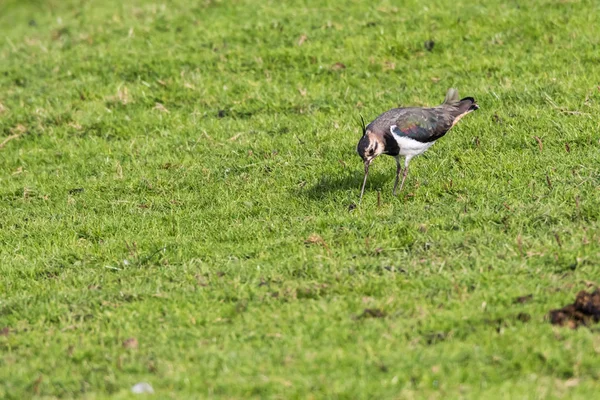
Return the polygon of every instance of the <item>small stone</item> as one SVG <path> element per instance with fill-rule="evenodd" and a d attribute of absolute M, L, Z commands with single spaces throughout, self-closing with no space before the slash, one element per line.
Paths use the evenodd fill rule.
<path fill-rule="evenodd" d="M 143 394 L 147 393 L 151 394 L 155 393 L 154 392 L 153 388 L 149 383 L 143 382 L 135 384 L 131 389 L 131 392 L 135 394 Z"/>

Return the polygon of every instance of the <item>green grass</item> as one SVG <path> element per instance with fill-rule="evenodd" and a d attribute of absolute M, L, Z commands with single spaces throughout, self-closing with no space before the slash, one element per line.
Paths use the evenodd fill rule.
<path fill-rule="evenodd" d="M 600 213 L 599 92 L 600 3 L 593 1 L 471 1 L 337 2 L 325 0 L 289 1 L 142 1 L 2 1 L 0 5 L 0 141 L 17 134 L 0 149 L 0 330 L 0 398 L 129 398 L 133 383 L 151 382 L 158 398 L 593 398 L 600 388 L 599 330 L 554 328 L 547 320 L 548 311 L 572 302 L 577 292 L 600 280 Z M 405 191 L 395 199 L 391 194 L 396 163 L 389 156 L 375 160 L 363 204 L 354 211 L 363 169 L 354 147 L 360 136 L 359 113 L 370 119 L 397 105 L 440 104 L 449 86 L 476 98 L 482 109 L 468 116 L 424 155 L 413 160 Z M 531 302 L 515 303 L 515 297 L 532 294 Z M 428 39 L 436 42 L 432 52 L 423 47 Z M 129 338 L 137 339 L 137 347 L 122 344 Z"/>

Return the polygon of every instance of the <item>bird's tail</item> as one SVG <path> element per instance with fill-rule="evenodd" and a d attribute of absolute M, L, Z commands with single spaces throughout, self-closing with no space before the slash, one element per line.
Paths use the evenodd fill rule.
<path fill-rule="evenodd" d="M 457 110 L 456 114 L 461 115 L 471 111 L 477 110 L 479 107 L 473 97 L 466 97 L 459 100 L 458 92 L 455 88 L 450 88 L 447 92 L 445 99 L 442 106 L 448 106 L 455 107 Z"/>

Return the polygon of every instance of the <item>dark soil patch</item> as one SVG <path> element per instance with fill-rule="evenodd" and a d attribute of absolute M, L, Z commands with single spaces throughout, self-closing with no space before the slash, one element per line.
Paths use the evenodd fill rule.
<path fill-rule="evenodd" d="M 580 291 L 577 295 L 574 303 L 566 306 L 560 309 L 551 310 L 549 314 L 550 322 L 554 325 L 566 326 L 572 329 L 575 329 L 582 325 L 587 326 L 600 321 L 600 289 L 596 288 L 591 294 L 585 291 Z"/>
<path fill-rule="evenodd" d="M 405 269 L 393 266 L 384 266 L 383 269 L 390 272 L 403 273 L 407 273 L 407 271 Z"/>
<path fill-rule="evenodd" d="M 384 318 L 387 316 L 386 312 L 380 309 L 365 309 L 362 314 L 358 315 L 356 319 L 378 318 Z"/>
<path fill-rule="evenodd" d="M 524 323 L 528 322 L 531 318 L 531 317 L 529 314 L 525 313 L 519 313 L 518 315 L 517 313 L 516 319 Z"/>
<path fill-rule="evenodd" d="M 533 299 L 533 295 L 529 294 L 529 295 L 522 296 L 515 298 L 514 303 L 519 303 L 521 304 L 526 303 L 532 300 Z"/>
<path fill-rule="evenodd" d="M 427 345 L 433 345 L 435 344 L 446 340 L 448 336 L 448 333 L 444 332 L 429 332 L 424 335 Z"/>
<path fill-rule="evenodd" d="M 501 333 L 504 329 L 510 326 L 513 326 L 515 321 L 518 321 L 522 323 L 526 323 L 531 320 L 531 316 L 527 313 L 521 312 L 522 313 L 507 315 L 506 317 L 493 319 L 484 319 L 484 323 L 491 326 L 495 327 L 497 333 Z"/>

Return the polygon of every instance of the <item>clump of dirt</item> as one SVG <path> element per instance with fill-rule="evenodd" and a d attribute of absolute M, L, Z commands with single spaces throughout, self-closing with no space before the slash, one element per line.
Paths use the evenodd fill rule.
<path fill-rule="evenodd" d="M 551 323 L 555 325 L 566 326 L 572 329 L 575 329 L 582 325 L 587 326 L 600 321 L 600 289 L 596 288 L 591 294 L 585 291 L 580 291 L 577 295 L 574 303 L 566 306 L 560 309 L 551 310 L 549 315 Z"/>

